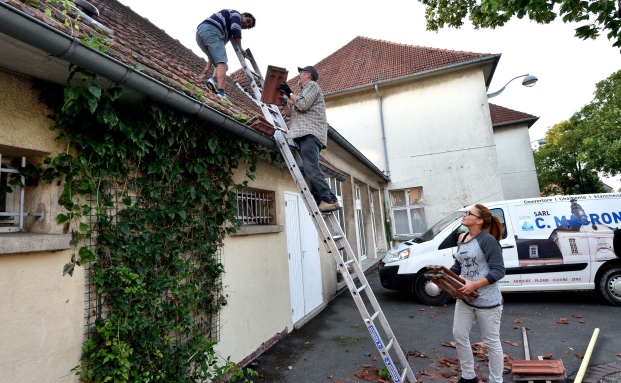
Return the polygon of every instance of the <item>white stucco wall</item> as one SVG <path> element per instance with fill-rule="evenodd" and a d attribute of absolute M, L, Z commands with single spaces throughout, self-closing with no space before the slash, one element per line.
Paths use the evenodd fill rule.
<path fill-rule="evenodd" d="M 531 198 L 540 196 L 540 192 L 537 177 L 535 164 L 531 147 L 527 124 L 498 127 L 494 128 L 494 133 L 499 164 L 505 199 Z"/>
<path fill-rule="evenodd" d="M 0 254 L 0 324 L 0 382 L 77 382 L 78 380 L 70 370 L 79 364 L 84 331 L 83 319 L 84 315 L 84 269 L 77 266 L 72 277 L 62 275 L 63 266 L 71 257 L 70 250 L 52 253 L 44 252 L 21 254 Z"/>
<path fill-rule="evenodd" d="M 475 68 L 423 78 L 400 84 L 380 86 L 391 182 L 387 189 L 399 189 L 422 186 L 425 200 L 427 222 L 430 226 L 452 211 L 471 203 L 504 199 L 499 168 L 482 70 Z M 383 159 L 383 144 L 381 139 L 378 101 L 374 89 L 362 93 L 327 99 L 328 120 L 331 125 L 382 169 L 386 167 Z M 374 157 L 370 153 L 381 153 Z"/>

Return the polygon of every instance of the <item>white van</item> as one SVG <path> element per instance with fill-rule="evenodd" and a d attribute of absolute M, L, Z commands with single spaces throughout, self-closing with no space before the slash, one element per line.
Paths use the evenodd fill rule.
<path fill-rule="evenodd" d="M 500 243 L 502 247 L 506 274 L 504 278 L 498 282 L 502 292 L 525 292 L 579 290 L 595 290 L 612 305 L 621 305 L 621 260 L 617 254 L 621 255 L 621 210 L 621 193 L 566 196 L 558 196 L 484 203 L 503 224 L 504 232 Z M 450 296 L 424 277 L 427 265 L 442 265 L 449 267 L 454 264 L 453 255 L 457 248 L 457 236 L 468 229 L 461 225 L 461 218 L 468 207 L 447 216 L 420 236 L 395 247 L 388 252 L 380 264 L 379 271 L 382 286 L 388 289 L 413 292 L 422 303 L 430 305 L 441 305 L 449 300 Z"/>

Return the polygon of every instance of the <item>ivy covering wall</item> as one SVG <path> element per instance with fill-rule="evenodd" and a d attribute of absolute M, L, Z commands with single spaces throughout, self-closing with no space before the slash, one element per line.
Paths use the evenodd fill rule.
<path fill-rule="evenodd" d="M 64 90 L 40 84 L 43 101 L 56 111 L 53 128 L 67 150 L 46 160 L 41 170 L 45 181 L 62 183 L 61 204 L 65 210 L 56 217 L 59 224 L 68 225 L 73 234 L 76 255 L 65 267 L 65 272 L 71 274 L 72 268 L 88 262 L 92 272 L 92 281 L 102 301 L 104 309 L 83 346 L 82 363 L 74 369 L 84 382 L 196 382 L 221 378 L 247 381 L 254 371 L 237 369 L 233 363 L 216 355 L 210 336 L 209 320 L 226 302 L 220 282 L 223 267 L 216 255 L 226 234 L 239 224 L 236 219 L 236 192 L 254 177 L 261 151 L 256 146 L 226 132 L 212 128 L 204 122 L 157 103 L 147 101 L 140 105 L 129 105 L 118 102 L 123 90 L 115 88 L 105 91 L 97 84 L 95 76 L 76 69 Z M 233 173 L 243 162 L 247 180 L 240 184 L 234 182 Z M 95 224 L 90 224 L 83 218 L 95 215 Z M 97 245 L 86 246 L 87 240 Z"/>

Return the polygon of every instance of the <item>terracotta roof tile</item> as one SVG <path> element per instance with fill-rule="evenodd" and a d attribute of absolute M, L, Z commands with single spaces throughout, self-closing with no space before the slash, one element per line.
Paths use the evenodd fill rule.
<path fill-rule="evenodd" d="M 205 85 L 197 82 L 196 77 L 205 67 L 206 61 L 178 41 L 169 36 L 161 29 L 126 6 L 114 0 L 89 0 L 99 11 L 99 16 L 91 20 L 78 14 L 75 10 L 70 10 L 69 15 L 73 24 L 78 26 L 79 30 L 63 25 L 64 16 L 56 4 L 40 2 L 40 8 L 31 7 L 29 0 L 3 0 L 8 4 L 40 20 L 58 30 L 81 39 L 88 36 L 108 39 L 106 54 L 140 71 L 144 74 L 176 90 L 196 98 L 201 91 L 206 105 L 228 115 L 233 116 L 241 113 L 251 117 L 262 112 L 237 87 L 231 79 L 227 80 L 225 90 L 233 106 L 223 105 L 217 96 L 210 92 Z M 53 12 L 51 18 L 44 14 L 44 8 L 48 8 Z M 188 82 L 197 88 L 193 89 L 187 87 Z"/>
<path fill-rule="evenodd" d="M 319 75 L 318 83 L 326 94 L 365 85 L 391 80 L 410 75 L 490 56 L 490 54 L 457 51 L 401 44 L 358 36 L 341 48 L 315 65 Z M 291 79 L 288 84 L 297 86 L 297 80 Z"/>
<path fill-rule="evenodd" d="M 537 121 L 539 117 L 534 116 L 526 113 L 517 111 L 490 103 L 489 105 L 492 123 L 493 126 L 506 124 L 511 123 L 527 122 L 529 127 Z"/>

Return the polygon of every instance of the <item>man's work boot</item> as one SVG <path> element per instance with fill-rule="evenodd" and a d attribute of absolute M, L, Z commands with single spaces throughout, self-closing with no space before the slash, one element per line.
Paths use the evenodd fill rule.
<path fill-rule="evenodd" d="M 338 202 L 334 203 L 329 203 L 322 200 L 318 206 L 319 211 L 323 213 L 335 211 L 339 209 L 340 209 L 340 204 L 339 206 Z"/>

